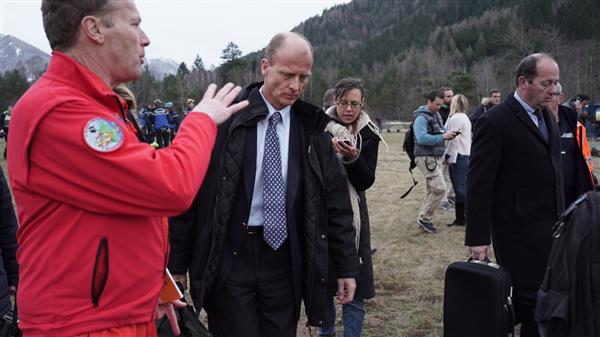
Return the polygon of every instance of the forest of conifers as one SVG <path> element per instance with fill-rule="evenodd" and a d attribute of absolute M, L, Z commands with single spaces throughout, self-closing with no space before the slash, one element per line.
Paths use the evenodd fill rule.
<path fill-rule="evenodd" d="M 306 35 L 314 47 L 315 62 L 311 83 L 305 94 L 305 99 L 320 105 L 324 90 L 334 85 L 337 80 L 346 76 L 356 76 L 364 79 L 368 93 L 367 99 L 371 110 L 387 119 L 409 119 L 417 106 L 424 103 L 424 95 L 428 90 L 445 85 L 451 86 L 455 93 L 464 93 L 474 105 L 493 88 L 498 88 L 505 94 L 514 89 L 514 69 L 521 58 L 533 52 L 545 52 L 555 56 L 561 68 L 561 82 L 567 97 L 583 92 L 597 99 L 600 94 L 600 1 L 592 0 L 414 0 L 410 1 L 376 0 L 355 0 L 351 3 L 332 8 L 319 17 L 309 19 L 294 29 Z M 263 51 L 242 58 L 246 65 L 243 79 L 259 79 L 258 63 Z"/>

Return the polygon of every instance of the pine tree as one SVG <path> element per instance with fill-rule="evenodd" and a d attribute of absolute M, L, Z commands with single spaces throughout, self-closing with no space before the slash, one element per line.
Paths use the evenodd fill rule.
<path fill-rule="evenodd" d="M 14 105 L 18 99 L 22 96 L 29 87 L 29 83 L 26 76 L 24 71 L 20 71 L 19 69 L 14 69 L 3 73 L 5 74 L 0 74 L 0 112 L 6 110 L 9 105 Z"/>
<path fill-rule="evenodd" d="M 204 65 L 202 60 L 198 54 L 197 54 L 195 59 L 193 63 L 193 69 L 191 70 L 204 70 Z"/>
<path fill-rule="evenodd" d="M 239 83 L 243 82 L 244 72 L 245 71 L 244 67 L 245 63 L 240 57 L 242 52 L 236 44 L 230 41 L 222 52 L 222 54 L 220 58 L 224 61 L 218 69 L 219 76 L 222 83 L 230 82 Z"/>
<path fill-rule="evenodd" d="M 236 60 L 242 55 L 242 51 L 240 50 L 238 45 L 233 42 L 229 42 L 226 47 L 222 52 L 221 59 L 224 60 L 224 63 L 228 63 Z"/>
<path fill-rule="evenodd" d="M 181 81 L 183 81 L 184 77 L 190 74 L 190 72 L 185 63 L 186 62 L 182 62 L 179 66 L 177 72 L 177 78 Z"/>
<path fill-rule="evenodd" d="M 162 85 L 162 97 L 164 98 L 164 102 L 170 101 L 173 102 L 179 102 L 181 99 L 181 87 L 179 84 L 179 80 L 177 75 L 169 74 L 163 78 Z"/>

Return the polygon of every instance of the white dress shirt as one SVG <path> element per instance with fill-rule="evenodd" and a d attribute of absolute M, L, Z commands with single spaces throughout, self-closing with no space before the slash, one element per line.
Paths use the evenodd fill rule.
<path fill-rule="evenodd" d="M 287 187 L 288 156 L 289 152 L 290 117 L 291 106 L 287 106 L 280 110 L 276 110 L 263 95 L 263 86 L 259 91 L 268 109 L 268 114 L 264 119 L 257 123 L 257 138 L 255 178 L 248 224 L 250 226 L 261 226 L 264 224 L 263 201 L 263 163 L 265 140 L 269 119 L 275 111 L 279 111 L 282 118 L 282 122 L 278 124 L 276 129 L 279 140 L 280 147 L 282 172 L 284 187 Z"/>

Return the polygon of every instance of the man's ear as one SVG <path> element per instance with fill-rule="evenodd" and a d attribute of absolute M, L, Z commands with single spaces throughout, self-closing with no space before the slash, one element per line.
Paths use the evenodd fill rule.
<path fill-rule="evenodd" d="M 92 41 L 98 44 L 103 44 L 105 39 L 103 31 L 105 27 L 101 24 L 101 19 L 95 16 L 88 15 L 83 18 L 81 22 L 80 28 L 82 32 L 86 37 Z"/>
<path fill-rule="evenodd" d="M 517 80 L 518 82 L 518 86 L 524 85 L 528 83 L 529 82 L 527 78 L 524 76 L 519 76 Z"/>
<path fill-rule="evenodd" d="M 264 59 L 261 59 L 261 71 L 262 75 L 266 75 L 265 74 L 267 70 L 270 66 L 269 62 L 266 58 L 262 58 Z"/>

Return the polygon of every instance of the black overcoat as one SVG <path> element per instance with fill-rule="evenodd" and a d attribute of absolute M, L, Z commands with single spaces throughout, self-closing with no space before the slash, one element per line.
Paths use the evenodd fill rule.
<path fill-rule="evenodd" d="M 555 120 L 549 111 L 543 110 L 543 116 L 549 132 L 549 142 L 544 140 L 539 130 L 525 110 L 511 93 L 504 102 L 487 111 L 479 120 L 472 147 L 470 165 L 467 178 L 467 213 L 466 246 L 476 246 L 489 244 L 491 234 L 498 263 L 507 269 L 511 274 L 514 287 L 534 289 L 538 288 L 541 283 L 552 243 L 552 227 L 563 209 L 562 170 L 558 129 Z"/>

